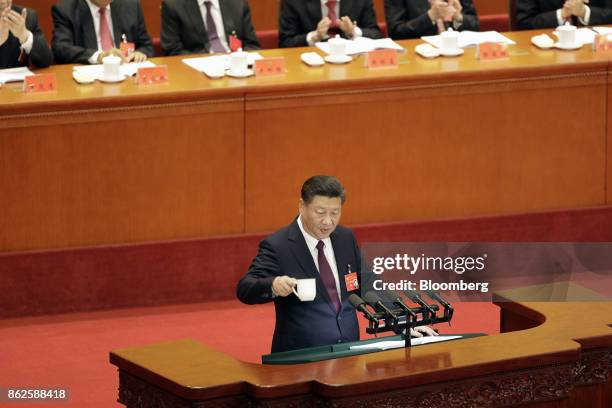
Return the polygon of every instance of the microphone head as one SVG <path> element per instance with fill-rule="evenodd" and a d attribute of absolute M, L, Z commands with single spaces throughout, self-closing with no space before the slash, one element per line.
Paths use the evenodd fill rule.
<path fill-rule="evenodd" d="M 370 291 L 365 294 L 364 299 L 367 303 L 371 305 L 375 305 L 379 302 L 382 302 L 382 300 L 374 291 Z"/>
<path fill-rule="evenodd" d="M 365 304 L 365 301 L 356 294 L 352 293 L 354 294 L 349 295 L 348 300 L 349 302 L 354 308 L 359 309 L 360 306 Z"/>

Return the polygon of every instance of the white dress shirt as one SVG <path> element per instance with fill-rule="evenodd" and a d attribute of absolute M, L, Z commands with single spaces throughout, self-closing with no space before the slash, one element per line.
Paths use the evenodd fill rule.
<path fill-rule="evenodd" d="M 230 50 L 228 42 L 226 38 L 225 30 L 219 2 L 219 0 L 210 0 L 212 4 L 211 9 L 212 18 L 215 23 L 216 28 L 219 39 L 226 52 Z M 206 0 L 198 0 L 203 20 L 203 23 L 206 30 L 208 33 L 208 28 L 206 23 L 207 13 L 207 8 L 205 4 L 204 4 Z"/>
<path fill-rule="evenodd" d="M 316 36 L 316 29 L 311 32 L 307 34 L 307 38 L 306 39 L 309 46 L 313 46 L 315 43 L 314 39 Z M 329 10 L 326 4 L 329 0 L 321 0 L 321 9 L 323 17 L 327 17 L 329 13 Z M 354 39 L 362 36 L 362 31 L 359 27 L 355 26 L 352 39 Z M 340 0 L 337 0 L 335 7 L 335 13 L 339 21 L 342 16 L 340 16 Z M 330 37 L 326 34 L 322 40 L 326 40 Z"/>
<path fill-rule="evenodd" d="M 20 47 L 25 53 L 29 55 L 31 52 L 33 45 L 33 34 L 32 32 L 28 30 L 28 37 L 26 41 L 22 44 L 21 43 Z"/>
<path fill-rule="evenodd" d="M 584 19 L 580 17 L 578 17 L 579 22 L 585 26 L 589 25 L 590 18 L 591 12 L 589 7 L 585 5 L 585 10 L 586 8 Z M 558 24 L 561 25 L 565 24 L 565 21 L 562 16 L 562 9 L 557 9 L 557 12 L 556 12 Z"/>
<path fill-rule="evenodd" d="M 334 278 L 338 295 L 341 301 L 341 294 L 338 271 L 333 247 L 329 237 L 322 240 L 324 243 L 324 254 L 331 268 Z M 316 247 L 319 240 L 308 233 L 304 228 L 300 216 L 297 220 L 298 225 L 303 235 L 310 253 L 312 257 L 317 270 L 319 269 L 318 258 L 318 250 Z"/>
<path fill-rule="evenodd" d="M 98 51 L 95 52 L 88 60 L 90 64 L 98 64 L 98 57 L 101 52 L 103 52 L 102 47 L 100 33 L 100 15 L 99 10 L 101 9 L 90 1 L 92 0 L 86 0 L 91 12 L 94 24 L 95 34 L 96 34 Z M 111 2 L 106 8 L 106 16 L 111 37 L 114 45 L 115 43 L 114 34 L 111 13 Z"/>

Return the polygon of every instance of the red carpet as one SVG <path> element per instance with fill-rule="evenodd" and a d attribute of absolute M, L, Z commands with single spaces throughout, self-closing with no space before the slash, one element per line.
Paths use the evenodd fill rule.
<path fill-rule="evenodd" d="M 115 368 L 108 361 L 108 354 L 111 350 L 182 338 L 192 338 L 242 360 L 259 363 L 261 354 L 268 353 L 274 324 L 273 305 L 245 306 L 236 301 L 223 301 L 214 303 L 122 310 L 43 317 L 0 320 L 0 348 L 2 352 L 0 359 L 0 387 L 67 387 L 71 390 L 69 402 L 54 404 L 0 404 L 9 407 L 80 407 L 97 408 L 122 407 L 116 402 L 118 378 Z M 484 332 L 490 334 L 498 333 L 498 309 L 494 305 L 482 303 L 457 303 L 453 326 L 443 325 L 437 326 L 442 333 L 459 332 Z"/>

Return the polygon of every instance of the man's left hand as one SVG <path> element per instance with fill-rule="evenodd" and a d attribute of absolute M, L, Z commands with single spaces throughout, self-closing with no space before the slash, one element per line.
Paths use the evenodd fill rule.
<path fill-rule="evenodd" d="M 564 5 L 564 8 L 566 8 L 570 14 L 575 16 L 577 17 L 584 18 L 586 14 L 586 9 L 585 2 L 584 0 L 567 0 Z M 587 4 L 589 2 L 587 1 L 586 1 Z"/>
<path fill-rule="evenodd" d="M 5 22 L 12 33 L 19 41 L 21 45 L 26 42 L 29 36 L 29 32 L 26 27 L 27 9 L 23 7 L 21 14 L 20 14 L 13 10 L 9 10 L 3 17 Z"/>
<path fill-rule="evenodd" d="M 354 34 L 354 30 L 356 26 L 351 19 L 347 16 L 342 16 L 338 21 L 338 26 L 346 36 L 348 38 L 352 38 Z"/>
<path fill-rule="evenodd" d="M 143 53 L 138 51 L 135 51 L 129 55 L 126 62 L 133 62 L 138 63 L 143 62 L 147 60 L 147 56 Z"/>
<path fill-rule="evenodd" d="M 410 329 L 410 333 L 411 337 L 415 337 L 432 336 L 438 336 L 439 334 L 431 328 L 428 326 L 418 326 Z"/>

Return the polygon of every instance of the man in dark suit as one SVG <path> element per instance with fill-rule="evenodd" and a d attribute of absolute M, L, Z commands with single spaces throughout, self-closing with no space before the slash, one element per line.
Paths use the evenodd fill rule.
<path fill-rule="evenodd" d="M 247 0 L 162 0 L 161 15 L 162 21 L 161 36 L 162 48 L 167 55 L 173 55 L 197 53 L 221 53 L 231 51 L 230 35 L 241 41 L 243 50 L 255 50 L 260 48 L 251 19 L 250 9 Z"/>
<path fill-rule="evenodd" d="M 109 55 L 115 55 L 123 58 L 125 62 L 141 62 L 154 55 L 154 51 L 151 39 L 147 31 L 141 6 L 139 0 L 62 0 L 57 4 L 52 5 L 52 15 L 54 23 L 54 29 L 52 41 L 52 49 L 57 63 L 101 63 L 103 58 Z M 121 41 L 133 43 L 136 51 L 125 57 L 119 49 Z"/>
<path fill-rule="evenodd" d="M 354 39 L 362 36 L 375 39 L 383 37 L 377 24 L 372 0 L 352 0 L 332 1 L 310 0 L 285 0 L 280 14 L 279 29 L 279 44 L 280 48 L 291 47 L 313 46 L 316 42 L 324 41 L 334 35 L 338 34 L 345 38 Z"/>
<path fill-rule="evenodd" d="M 303 184 L 299 204 L 299 216 L 288 226 L 272 234 L 260 243 L 258 252 L 247 273 L 237 284 L 237 296 L 243 303 L 254 304 L 275 301 L 276 323 L 272 344 L 272 353 L 337 343 L 359 340 L 359 328 L 355 310 L 348 301 L 349 293 L 345 278 L 352 282 L 356 276 L 361 285 L 361 254 L 351 229 L 338 225 L 345 197 L 344 188 L 334 176 L 313 176 Z M 292 293 L 298 279 L 314 278 L 316 282 L 316 295 L 313 301 L 302 301 Z M 410 332 L 420 338 L 420 332 L 435 336 L 434 331 L 428 327 L 419 327 L 417 332 Z M 358 287 L 353 293 L 360 292 Z"/>
<path fill-rule="evenodd" d="M 565 23 L 567 21 L 574 25 L 581 26 L 608 24 L 612 23 L 612 0 L 516 0 L 516 16 L 517 28 L 523 29 L 554 28 Z"/>
<path fill-rule="evenodd" d="M 429 35 L 435 35 L 450 27 L 457 31 L 468 30 L 479 31 L 479 20 L 472 0 L 385 0 L 384 5 L 388 31 L 391 38 L 396 39 L 418 38 Z"/>
<path fill-rule="evenodd" d="M 0 0 L 0 69 L 22 66 L 27 66 L 29 62 L 38 67 L 48 67 L 52 62 L 52 53 L 39 26 L 36 12 L 16 5 L 12 5 L 12 0 Z"/>

